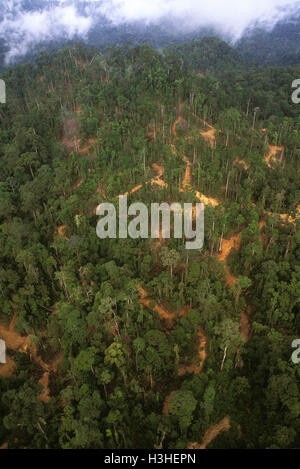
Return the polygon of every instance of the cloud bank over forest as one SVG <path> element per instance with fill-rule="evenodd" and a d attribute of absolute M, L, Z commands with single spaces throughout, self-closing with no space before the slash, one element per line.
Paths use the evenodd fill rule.
<path fill-rule="evenodd" d="M 88 0 L 84 1 L 66 0 L 0 0 L 0 38 L 5 44 L 7 50 L 5 62 L 9 63 L 19 56 L 23 56 L 36 45 L 42 42 L 63 39 L 71 40 L 78 39 L 86 41 L 91 30 L 104 21 L 109 21 L 114 26 L 144 22 L 148 24 L 160 24 L 166 19 L 179 26 L 177 30 L 191 32 L 203 27 L 212 27 L 224 34 L 228 34 L 234 40 L 239 39 L 246 29 L 259 22 L 266 28 L 271 28 L 281 19 L 292 14 L 299 4 L 298 0 L 245 0 L 241 1 L 233 0 L 184 0 L 124 0 Z"/>

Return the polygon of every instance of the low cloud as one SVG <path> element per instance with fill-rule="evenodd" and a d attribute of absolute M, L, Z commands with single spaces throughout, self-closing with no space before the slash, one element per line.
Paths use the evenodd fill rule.
<path fill-rule="evenodd" d="M 134 22 L 159 23 L 172 20 L 174 24 L 178 24 L 178 30 L 192 31 L 204 26 L 211 26 L 230 36 L 234 40 L 238 39 L 246 29 L 258 21 L 267 28 L 271 28 L 277 21 L 292 13 L 299 3 L 297 0 L 188 0 L 89 0 L 85 1 L 65 0 L 26 0 L 0 0 L 1 11 L 0 22 L 0 37 L 7 45 L 6 63 L 12 62 L 17 56 L 21 56 L 31 50 L 35 45 L 44 41 L 56 40 L 61 38 L 68 39 L 80 38 L 86 40 L 90 31 L 98 25 L 105 17 L 115 25 Z"/>
<path fill-rule="evenodd" d="M 12 62 L 15 57 L 25 55 L 35 45 L 41 42 L 60 38 L 71 39 L 77 37 L 85 39 L 93 24 L 93 17 L 80 14 L 77 10 L 76 5 L 69 4 L 65 4 L 50 6 L 42 10 L 24 11 L 19 1 L 15 2 L 10 1 L 0 24 L 0 36 L 8 46 L 8 51 L 6 55 L 6 63 Z"/>

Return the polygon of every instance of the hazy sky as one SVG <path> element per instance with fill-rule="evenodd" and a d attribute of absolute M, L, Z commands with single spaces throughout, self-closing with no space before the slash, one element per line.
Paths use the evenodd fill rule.
<path fill-rule="evenodd" d="M 299 5 L 299 0 L 104 0 L 100 2 L 96 0 L 89 0 L 84 10 L 78 10 L 78 2 L 74 0 L 61 0 L 54 3 L 47 0 L 42 1 L 44 7 L 36 11 L 26 12 L 22 9 L 22 0 L 0 0 L 0 37 L 4 39 L 10 48 L 6 57 L 7 63 L 17 56 L 23 54 L 40 41 L 63 37 L 70 39 L 80 36 L 85 39 L 88 33 L 98 20 L 100 15 L 104 15 L 116 24 L 140 20 L 148 22 L 157 22 L 165 18 L 171 19 L 178 22 L 178 28 L 194 29 L 201 26 L 216 26 L 224 32 L 230 33 L 234 39 L 238 38 L 246 28 L 256 21 L 267 22 L 268 27 L 273 25 L 278 19 L 283 17 L 297 5 Z"/>

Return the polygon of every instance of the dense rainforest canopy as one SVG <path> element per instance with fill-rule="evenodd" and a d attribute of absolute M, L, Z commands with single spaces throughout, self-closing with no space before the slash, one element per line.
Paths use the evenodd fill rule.
<path fill-rule="evenodd" d="M 273 448 L 300 448 L 300 367 L 291 360 L 293 340 L 300 337 L 299 295 L 300 265 L 299 205 L 300 107 L 291 101 L 291 82 L 300 76 L 300 68 L 265 67 L 248 64 L 220 40 L 210 38 L 157 51 L 147 44 L 108 48 L 104 54 L 79 46 L 41 55 L 35 63 L 6 69 L 2 75 L 7 87 L 7 104 L 0 106 L 0 336 L 7 344 L 7 364 L 0 364 L 0 446 L 12 448 Z M 96 234 L 96 206 L 105 201 L 118 204 L 118 195 L 127 193 L 130 202 L 205 202 L 205 241 L 202 250 L 186 251 L 183 239 L 99 239 Z"/>

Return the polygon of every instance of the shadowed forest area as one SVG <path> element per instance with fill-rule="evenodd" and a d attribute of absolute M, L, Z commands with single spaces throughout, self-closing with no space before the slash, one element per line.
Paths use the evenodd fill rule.
<path fill-rule="evenodd" d="M 0 77 L 6 81 L 7 105 L 0 107 L 0 337 L 7 342 L 7 364 L 0 364 L 0 448 L 118 449 L 131 448 L 179 449 L 229 448 L 300 448 L 300 366 L 292 363 L 292 341 L 300 336 L 300 260 L 299 209 L 300 106 L 291 103 L 291 82 L 300 75 L 300 67 L 268 67 L 247 64 L 217 39 L 211 38 L 156 51 L 147 44 L 107 48 L 104 53 L 78 45 L 52 53 L 41 53 L 34 65 L 28 64 L 6 69 Z M 127 194 L 129 202 L 205 203 L 205 240 L 202 250 L 185 250 L 185 239 L 164 239 L 159 232 L 157 239 L 98 239 L 96 207 L 106 201 L 117 206 L 121 194 Z"/>

